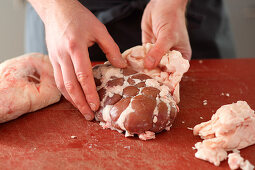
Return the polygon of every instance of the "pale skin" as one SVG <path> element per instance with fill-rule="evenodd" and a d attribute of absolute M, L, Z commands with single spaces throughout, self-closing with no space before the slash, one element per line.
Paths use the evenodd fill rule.
<path fill-rule="evenodd" d="M 58 88 L 67 100 L 71 102 L 84 116 L 88 120 L 94 119 L 94 111 L 98 110 L 99 106 L 99 97 L 97 93 L 92 71 L 91 62 L 89 57 L 88 48 L 96 42 L 105 54 L 110 63 L 116 67 L 123 68 L 127 66 L 126 62 L 122 59 L 120 51 L 118 46 L 109 34 L 106 28 L 87 8 L 83 6 L 76 0 L 29 0 L 45 24 L 46 40 L 49 56 L 53 67 L 55 80 Z M 185 11 L 187 0 L 179 0 L 177 3 L 176 0 L 151 0 L 144 11 L 143 17 L 141 25 L 142 29 L 142 43 L 148 42 L 155 43 L 155 47 L 150 50 L 145 60 L 145 68 L 152 68 L 156 67 L 164 53 L 171 49 L 179 50 L 185 58 L 190 59 L 191 55 L 191 51 L 185 21 Z"/>

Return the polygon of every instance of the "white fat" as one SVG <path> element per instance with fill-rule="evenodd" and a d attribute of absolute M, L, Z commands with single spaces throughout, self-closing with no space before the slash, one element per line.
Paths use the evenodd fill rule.
<path fill-rule="evenodd" d="M 159 89 L 160 88 L 160 84 L 154 79 L 147 79 L 145 82 L 146 86 L 154 87 L 155 88 Z"/>
<path fill-rule="evenodd" d="M 241 152 L 237 149 L 233 149 L 232 152 L 235 153 L 239 153 Z"/>
<path fill-rule="evenodd" d="M 158 117 L 154 116 L 153 121 L 153 123 L 156 123 L 158 119 L 156 118 Z"/>
<path fill-rule="evenodd" d="M 123 88 L 123 84 L 122 86 L 117 85 L 119 86 L 115 86 L 113 87 L 107 88 L 107 90 L 109 93 L 122 95 L 124 87 Z"/>
<path fill-rule="evenodd" d="M 99 67 L 99 68 L 93 70 L 93 76 L 98 79 L 102 78 L 101 77 L 101 68 L 103 67 Z"/>
<path fill-rule="evenodd" d="M 240 153 L 236 152 L 232 153 L 231 152 L 228 156 L 228 162 L 230 169 L 237 169 L 239 168 L 243 170 L 253 170 L 254 168 L 254 167 L 248 160 L 244 161 L 243 157 L 241 157 Z"/>
<path fill-rule="evenodd" d="M 145 133 L 139 134 L 139 139 L 144 140 L 156 139 L 155 138 L 155 133 L 150 131 L 146 131 Z"/>
<path fill-rule="evenodd" d="M 161 100 L 162 101 L 167 105 L 168 111 L 167 110 L 168 116 L 169 116 L 171 112 L 171 108 L 170 102 L 172 101 L 168 98 L 166 97 L 162 97 L 160 98 Z M 175 105 L 172 106 L 173 107 L 175 107 Z M 174 102 L 174 101 L 173 100 L 173 102 Z"/>
<path fill-rule="evenodd" d="M 227 157 L 227 153 L 224 149 L 220 148 L 215 148 L 213 149 L 209 147 L 204 143 L 200 142 L 199 142 L 195 144 L 195 149 L 196 147 L 197 151 L 195 154 L 195 157 L 200 159 L 208 161 L 212 163 L 216 166 L 219 166 L 221 161 L 226 159 Z"/>
<path fill-rule="evenodd" d="M 165 130 L 170 131 L 170 130 L 172 126 L 172 123 L 171 125 L 166 127 Z M 169 123 L 168 122 L 168 124 L 169 124 Z"/>
<path fill-rule="evenodd" d="M 108 95 L 110 98 L 114 96 L 114 93 L 110 92 L 108 92 Z"/>
<path fill-rule="evenodd" d="M 124 126 L 124 122 L 127 116 L 131 113 L 135 111 L 132 107 L 131 105 L 132 101 L 132 98 L 128 106 L 122 113 L 116 123 L 118 126 L 119 124 L 119 126 L 122 130 L 126 130 Z"/>
<path fill-rule="evenodd" d="M 200 149 L 197 157 L 211 162 L 218 166 L 221 160 L 219 156 L 224 154 L 225 155 L 227 151 L 234 150 L 234 153 L 229 155 L 230 159 L 229 161 L 231 167 L 235 167 L 241 159 L 237 149 L 241 149 L 251 145 L 255 144 L 255 116 L 254 112 L 245 101 L 239 101 L 236 103 L 225 105 L 220 107 L 212 117 L 211 120 L 207 121 L 195 126 L 193 131 L 194 135 L 200 135 L 201 138 L 204 139 L 202 143 L 197 145 Z M 243 168 L 240 166 L 241 170 Z"/>
<path fill-rule="evenodd" d="M 141 80 L 139 79 L 132 79 L 136 82 L 134 83 L 137 84 L 141 82 Z"/>
<path fill-rule="evenodd" d="M 110 111 L 113 106 L 114 105 L 106 105 L 103 110 L 102 112 L 103 120 L 107 122 L 111 122 Z"/>
<path fill-rule="evenodd" d="M 100 122 L 99 125 L 103 127 L 104 127 L 106 123 L 104 122 Z"/>
<path fill-rule="evenodd" d="M 123 74 L 121 73 L 121 69 L 113 67 L 103 67 L 101 68 L 102 74 L 102 80 L 103 84 L 105 84 L 109 81 L 112 76 L 114 76 L 118 78 L 123 77 Z"/>
<path fill-rule="evenodd" d="M 240 166 L 242 170 L 254 170 L 254 165 L 253 165 L 247 160 Z"/>
<path fill-rule="evenodd" d="M 159 104 L 157 104 L 153 112 L 154 117 L 155 116 L 158 116 L 159 111 L 158 110 L 158 105 Z M 158 101 L 156 102 L 158 103 Z"/>
<path fill-rule="evenodd" d="M 169 96 L 170 92 L 170 90 L 167 86 L 163 85 L 161 86 L 160 87 L 160 91 L 159 95 L 162 97 L 165 96 Z"/>
<path fill-rule="evenodd" d="M 115 130 L 119 132 L 120 133 L 124 132 L 123 131 L 116 128 L 112 126 L 108 127 L 112 130 Z"/>
<path fill-rule="evenodd" d="M 127 137 L 134 136 L 134 135 L 127 131 L 125 133 L 125 137 Z"/>

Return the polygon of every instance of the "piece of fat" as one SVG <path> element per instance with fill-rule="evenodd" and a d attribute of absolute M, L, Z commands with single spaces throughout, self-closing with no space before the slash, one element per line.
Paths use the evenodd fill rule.
<path fill-rule="evenodd" d="M 227 153 L 224 149 L 220 148 L 212 148 L 208 147 L 204 144 L 205 143 L 199 142 L 195 144 L 195 149 L 196 147 L 197 151 L 195 154 L 195 157 L 204 160 L 209 161 L 209 162 L 214 164 L 215 166 L 219 166 L 221 161 L 226 159 L 227 157 Z"/>
<path fill-rule="evenodd" d="M 139 139 L 144 140 L 156 139 L 155 138 L 155 133 L 150 131 L 145 131 L 145 133 L 139 134 Z"/>
<path fill-rule="evenodd" d="M 154 79 L 147 79 L 145 82 L 146 86 L 149 87 L 153 87 L 159 89 L 160 89 L 160 84 Z"/>
<path fill-rule="evenodd" d="M 247 160 L 244 161 L 244 160 L 241 156 L 239 152 L 233 152 L 235 153 L 230 153 L 228 156 L 228 162 L 230 169 L 236 169 L 241 168 L 243 170 L 253 170 L 254 168 L 254 166 Z"/>
<path fill-rule="evenodd" d="M 236 151 L 228 157 L 230 157 L 229 163 L 230 161 L 231 167 L 236 167 L 238 162 L 242 161 L 238 154 L 237 149 L 241 149 L 251 145 L 255 144 L 255 116 L 254 112 L 245 101 L 239 101 L 232 104 L 225 105 L 220 107 L 212 117 L 211 120 L 207 121 L 195 126 L 193 131 L 194 135 L 200 135 L 201 138 L 204 139 L 202 143 L 200 142 L 195 145 L 198 150 L 195 155 L 196 157 L 210 162 L 217 166 L 219 165 L 220 161 L 225 159 L 226 152 L 232 150 Z M 248 168 L 252 166 L 247 162 L 243 163 L 243 167 Z"/>
<path fill-rule="evenodd" d="M 106 105 L 103 110 L 102 112 L 103 120 L 107 122 L 111 122 L 110 111 L 112 109 L 113 105 Z"/>

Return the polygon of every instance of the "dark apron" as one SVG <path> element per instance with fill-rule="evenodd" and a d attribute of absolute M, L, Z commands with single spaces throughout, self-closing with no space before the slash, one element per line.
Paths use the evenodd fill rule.
<path fill-rule="evenodd" d="M 222 0 L 191 0 L 187 8 L 187 21 L 188 29 L 192 50 L 192 59 L 198 58 L 200 59 L 205 58 L 230 58 L 235 57 L 235 53 L 231 36 L 231 32 L 228 19 L 225 10 L 224 4 Z M 96 15 L 99 20 L 107 27 L 108 31 L 120 48 L 121 52 L 136 45 L 141 45 L 141 20 L 144 9 L 149 0 L 80 0 L 80 2 Z M 97 45 L 95 45 L 89 48 L 90 56 L 91 60 L 95 61 L 106 60 L 105 56 Z M 29 16 L 33 11 L 32 7 L 28 3 L 27 12 L 27 30 L 32 29 L 28 26 L 34 25 L 29 23 L 33 22 Z M 26 32 L 26 44 L 32 44 L 34 45 L 36 37 L 29 39 L 29 32 L 35 34 L 36 30 Z M 25 52 L 44 52 L 44 50 L 39 50 L 35 48 L 34 49 L 27 47 Z M 40 45 L 45 47 L 45 41 L 43 41 L 44 45 Z M 42 34 L 44 37 L 44 33 L 37 33 Z"/>

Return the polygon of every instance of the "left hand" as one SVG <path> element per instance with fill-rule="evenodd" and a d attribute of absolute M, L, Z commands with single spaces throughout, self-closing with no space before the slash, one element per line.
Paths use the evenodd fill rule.
<path fill-rule="evenodd" d="M 172 50 L 176 50 L 181 52 L 184 58 L 190 60 L 191 56 L 191 49 L 188 35 L 185 20 L 185 13 L 187 2 L 187 0 L 151 0 L 146 7 L 144 11 L 141 25 L 142 31 L 142 43 L 155 43 L 155 45 L 148 53 L 145 59 L 144 64 L 146 68 L 151 69 L 156 67 L 159 63 L 162 57 L 167 51 Z"/>

